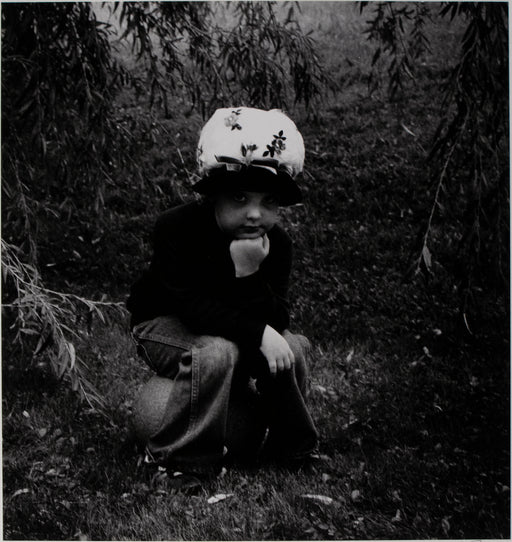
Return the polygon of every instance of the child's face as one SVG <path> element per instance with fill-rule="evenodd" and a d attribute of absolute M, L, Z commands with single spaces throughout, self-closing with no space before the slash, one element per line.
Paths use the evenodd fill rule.
<path fill-rule="evenodd" d="M 235 239 L 253 239 L 261 237 L 273 227 L 278 220 L 278 199 L 270 193 L 260 192 L 238 191 L 218 195 L 215 200 L 215 214 L 218 225 L 223 232 Z"/>

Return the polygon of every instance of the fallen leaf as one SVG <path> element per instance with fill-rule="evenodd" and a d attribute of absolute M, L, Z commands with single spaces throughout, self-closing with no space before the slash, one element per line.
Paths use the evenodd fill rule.
<path fill-rule="evenodd" d="M 444 517 L 441 522 L 442 528 L 443 531 L 446 536 L 448 536 L 450 529 L 450 524 L 447 517 Z"/>
<path fill-rule="evenodd" d="M 324 394 L 328 391 L 327 390 L 324 386 L 319 385 L 316 385 L 312 386 L 313 389 L 320 392 L 320 393 Z"/>
<path fill-rule="evenodd" d="M 415 133 L 406 126 L 405 124 L 401 123 L 402 128 L 409 134 L 413 136 L 413 137 L 417 137 Z"/>
<path fill-rule="evenodd" d="M 311 454 L 311 456 L 310 457 L 315 460 L 328 462 L 332 460 L 331 459 L 328 455 L 322 454 Z"/>
<path fill-rule="evenodd" d="M 322 477 L 322 482 L 326 483 L 332 479 L 332 478 L 333 477 L 326 473 L 322 473 L 321 479 Z"/>
<path fill-rule="evenodd" d="M 307 499 L 319 502 L 323 504 L 332 504 L 334 500 L 333 498 L 324 495 L 310 494 L 302 494 L 301 497 Z"/>
<path fill-rule="evenodd" d="M 221 493 L 215 495 L 207 499 L 208 504 L 214 504 L 233 496 L 233 494 L 232 493 L 228 494 Z"/>
<path fill-rule="evenodd" d="M 16 490 L 12 496 L 12 498 L 16 497 L 20 495 L 29 493 L 31 491 L 27 488 L 23 488 L 23 489 Z"/>
<path fill-rule="evenodd" d="M 361 492 L 357 489 L 356 489 L 351 492 L 351 497 L 352 501 L 356 502 L 360 500 L 361 498 Z"/>
<path fill-rule="evenodd" d="M 426 244 L 423 248 L 422 254 L 423 260 L 428 271 L 432 270 L 431 269 L 432 261 L 431 253 Z"/>
<path fill-rule="evenodd" d="M 341 428 L 345 431 L 347 430 L 356 424 L 359 423 L 359 419 L 352 415 L 350 415 L 350 418 L 348 422 L 344 424 L 343 424 Z"/>

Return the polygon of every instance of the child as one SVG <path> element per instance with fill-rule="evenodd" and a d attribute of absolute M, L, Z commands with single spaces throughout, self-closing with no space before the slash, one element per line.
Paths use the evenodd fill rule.
<path fill-rule="evenodd" d="M 146 362 L 157 374 L 173 380 L 173 392 L 166 406 L 164 420 L 159 429 L 149 440 L 147 449 L 153 459 L 162 465 L 188 473 L 202 473 L 219 466 L 225 453 L 228 404 L 231 394 L 246 387 L 250 377 L 256 379 L 268 427 L 264 456 L 287 462 L 306 460 L 317 447 L 317 431 L 305 404 L 307 339 L 289 332 L 287 295 L 291 261 L 291 240 L 278 223 L 278 207 L 299 203 L 302 193 L 293 179 L 302 171 L 304 156 L 303 140 L 294 123 L 279 110 L 267 111 L 243 108 L 217 110 L 203 128 L 198 147 L 199 181 L 193 188 L 205 196 L 203 201 L 185 204 L 164 213 L 157 221 L 154 236 L 154 254 L 149 268 L 132 288 L 128 304 L 132 317 L 133 335 Z"/>

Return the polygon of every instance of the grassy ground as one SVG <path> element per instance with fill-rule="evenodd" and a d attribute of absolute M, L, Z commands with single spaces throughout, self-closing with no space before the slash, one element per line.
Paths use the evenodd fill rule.
<path fill-rule="evenodd" d="M 434 275 L 403 281 L 429 196 L 426 153 L 439 114 L 437 80 L 445 66 L 426 63 L 419 85 L 411 86 L 398 103 L 390 103 L 379 94 L 369 97 L 357 77 L 336 96 L 325 100 L 318 123 L 296 114 L 308 151 L 304 205 L 283 212 L 282 222 L 297 241 L 293 300 L 294 328 L 306 333 L 316 345 L 311 363 L 311 409 L 321 434 L 322 465 L 313 471 L 294 474 L 270 466 L 257 471 L 233 466 L 195 497 L 173 494 L 151 477 L 132 446 L 122 446 L 128 433 L 131 405 L 139 387 L 151 375 L 137 358 L 123 322 L 107 327 L 97 324 L 81 351 L 89 366 L 91 378 L 107 402 L 103 413 L 88 408 L 51 376 L 44 362 L 21 363 L 25 355 L 10 348 L 8 332 L 4 332 L 2 375 L 4 539 L 66 539 L 213 540 L 503 538 L 509 537 L 509 426 L 508 301 L 496 298 L 489 287 L 479 290 L 480 317 L 470 320 L 471 335 L 458 313 L 453 268 L 457 261 L 438 235 L 434 237 Z M 111 236 L 132 234 L 133 221 L 120 215 L 120 227 Z M 148 232 L 153 217 L 142 208 L 139 217 Z M 232 496 L 210 505 L 207 498 L 220 492 Z M 340 24 L 324 29 L 330 45 Z M 356 35 L 353 14 L 341 22 Z M 194 154 L 187 141 L 180 143 L 185 159 Z M 312 7 L 304 15 L 313 26 L 317 15 Z M 126 292 L 124 278 L 116 288 L 120 299 Z M 121 244 L 117 258 L 129 258 Z M 325 496 L 333 500 L 310 499 L 307 494 Z M 198 120 L 174 120 L 185 125 Z"/>
<path fill-rule="evenodd" d="M 291 474 L 272 467 L 256 471 L 233 467 L 195 498 L 167 492 L 165 486 L 154 482 L 132 448 L 122 448 L 135 390 L 149 375 L 136 358 L 129 340 L 121 330 L 113 329 L 94 338 L 88 346 L 96 383 L 108 401 L 107 418 L 78 404 L 74 397 L 49 377 L 44 367 L 33 367 L 24 372 L 11 364 L 4 365 L 4 539 L 133 539 L 148 540 L 171 539 L 200 540 L 329 539 L 501 538 L 507 536 L 508 505 L 506 372 L 498 360 L 487 359 L 485 374 L 471 351 L 461 357 L 421 353 L 421 348 L 407 347 L 399 338 L 393 355 L 370 351 L 359 343 L 316 348 L 312 369 L 311 407 L 322 436 L 323 465 L 314 472 Z M 227 500 L 208 505 L 207 498 L 218 493 L 233 494 Z M 303 498 L 306 493 L 333 498 L 329 504 Z"/>

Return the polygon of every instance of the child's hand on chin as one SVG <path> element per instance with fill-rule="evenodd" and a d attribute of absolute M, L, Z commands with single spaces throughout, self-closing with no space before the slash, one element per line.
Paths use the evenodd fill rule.
<path fill-rule="evenodd" d="M 237 278 L 245 277 L 257 272 L 261 263 L 269 253 L 269 240 L 267 234 L 253 239 L 236 239 L 231 242 L 230 247 L 230 252 L 232 260 L 235 266 L 235 272 Z"/>
<path fill-rule="evenodd" d="M 295 362 L 294 355 L 289 346 L 285 338 L 269 325 L 266 325 L 263 335 L 260 350 L 267 360 L 270 372 L 274 376 L 277 372 L 290 369 L 293 363 Z"/>

